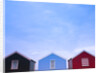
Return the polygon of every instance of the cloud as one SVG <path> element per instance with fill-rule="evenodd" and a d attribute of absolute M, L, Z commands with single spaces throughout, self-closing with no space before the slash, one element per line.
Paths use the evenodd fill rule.
<path fill-rule="evenodd" d="M 87 46 L 89 47 L 78 48 L 74 49 L 73 53 L 74 52 L 75 53 L 79 53 L 83 51 L 86 51 L 94 55 L 95 55 L 95 46 Z"/>
<path fill-rule="evenodd" d="M 44 14 L 52 14 L 55 13 L 51 10 L 46 10 L 45 9 Z"/>
<path fill-rule="evenodd" d="M 10 37 L 9 39 L 6 39 L 6 44 L 7 42 L 6 49 L 6 55 L 8 54 L 7 52 L 9 52 L 9 55 L 13 50 L 13 52 L 17 50 L 18 51 L 22 53 L 22 54 L 26 54 L 27 57 L 31 58 L 37 62 L 36 67 L 37 70 L 38 68 L 38 61 L 42 58 L 43 58 L 49 54 L 52 53 L 54 53 L 60 56 L 61 56 L 61 57 L 66 59 L 66 61 L 70 58 L 74 57 L 75 56 L 84 50 L 85 50 L 90 53 L 93 54 L 95 54 L 95 46 L 90 46 L 86 47 L 76 48 L 74 50 L 74 47 L 71 51 L 71 46 L 68 46 L 66 42 L 66 40 L 65 42 L 62 40 L 65 40 L 64 38 L 60 39 L 63 41 L 59 41 L 58 39 L 47 38 L 39 41 L 33 42 L 25 40 L 18 39 Z M 10 50 L 7 50 L 8 49 Z"/>

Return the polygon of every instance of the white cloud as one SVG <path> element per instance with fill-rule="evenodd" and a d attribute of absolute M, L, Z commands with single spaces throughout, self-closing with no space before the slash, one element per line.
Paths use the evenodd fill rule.
<path fill-rule="evenodd" d="M 73 53 L 74 52 L 75 53 L 79 53 L 83 51 L 86 51 L 94 55 L 95 55 L 95 46 L 87 46 L 89 47 L 78 48 L 74 49 Z"/>
<path fill-rule="evenodd" d="M 68 59 L 73 57 L 80 53 L 81 51 L 85 50 L 90 53 L 93 54 L 94 54 L 95 50 L 95 46 L 90 46 L 81 48 L 77 48 L 72 50 L 70 50 L 70 46 L 67 50 L 67 47 L 63 45 L 63 46 L 58 42 L 55 40 L 49 39 L 45 39 L 41 41 L 37 42 L 32 42 L 23 40 L 19 40 L 10 38 L 8 41 L 8 45 L 12 45 L 11 44 L 14 46 L 11 46 L 10 51 L 12 48 L 13 51 L 17 51 L 16 50 L 21 52 L 23 54 L 26 54 L 26 55 L 27 57 L 31 58 L 37 62 L 36 65 L 36 69 L 38 69 L 38 61 L 42 58 L 50 54 L 50 53 L 54 53 L 62 57 L 63 58 L 67 59 L 66 60 L 67 62 Z M 14 44 L 10 43 L 13 42 L 14 42 Z M 7 49 L 9 48 L 6 48 L 7 52 L 8 50 Z M 23 46 L 26 45 L 28 46 Z M 29 53 L 27 54 L 26 53 Z"/>
<path fill-rule="evenodd" d="M 55 13 L 51 10 L 45 10 L 44 13 L 48 14 L 52 14 Z"/>

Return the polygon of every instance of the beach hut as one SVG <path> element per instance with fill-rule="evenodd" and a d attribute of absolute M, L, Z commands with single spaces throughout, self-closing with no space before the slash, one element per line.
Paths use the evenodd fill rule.
<path fill-rule="evenodd" d="M 35 69 L 35 63 L 37 63 L 33 60 L 28 58 L 21 54 L 17 52 L 15 52 L 11 54 L 5 58 L 5 72 L 17 72 L 30 71 L 34 71 Z"/>
<path fill-rule="evenodd" d="M 68 68 L 71 69 L 76 69 L 89 68 L 95 68 L 95 56 L 94 56 L 91 54 L 85 51 L 82 52 L 73 58 L 69 59 L 68 62 Z"/>
<path fill-rule="evenodd" d="M 66 60 L 63 58 L 53 53 L 45 57 L 40 60 L 39 59 L 39 64 L 38 69 L 41 70 L 55 70 L 66 69 Z"/>

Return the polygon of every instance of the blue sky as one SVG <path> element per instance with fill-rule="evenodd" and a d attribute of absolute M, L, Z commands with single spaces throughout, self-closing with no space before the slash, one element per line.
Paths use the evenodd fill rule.
<path fill-rule="evenodd" d="M 6 56 L 16 51 L 17 51 L 34 60 L 38 62 L 38 60 L 46 56 L 51 53 L 55 53 L 62 57 L 66 59 L 66 60 L 72 57 L 73 57 L 82 51 L 85 50 L 94 55 L 95 55 L 95 6 L 93 5 L 72 4 L 56 3 L 51 3 L 35 2 L 31 2 L 13 1 L 8 1 L 6 0 L 5 5 L 5 56 Z"/>

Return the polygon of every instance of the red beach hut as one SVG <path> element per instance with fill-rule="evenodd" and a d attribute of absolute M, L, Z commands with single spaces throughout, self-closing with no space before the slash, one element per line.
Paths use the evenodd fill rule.
<path fill-rule="evenodd" d="M 69 59 L 68 62 L 68 68 L 71 69 L 76 69 L 89 68 L 95 68 L 95 56 L 94 56 L 91 54 L 85 51 L 82 52 L 73 58 Z"/>

